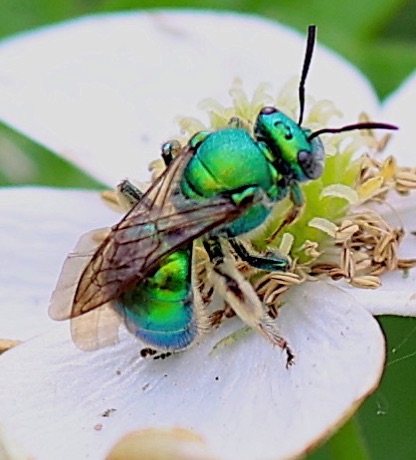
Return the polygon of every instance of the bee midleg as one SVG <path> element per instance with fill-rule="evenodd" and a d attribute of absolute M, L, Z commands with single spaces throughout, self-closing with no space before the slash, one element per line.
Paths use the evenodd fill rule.
<path fill-rule="evenodd" d="M 142 199 L 144 193 L 136 186 L 127 179 L 125 179 L 117 186 L 117 190 L 122 196 L 123 200 L 126 200 L 129 205 L 133 206 Z"/>
<path fill-rule="evenodd" d="M 252 286 L 241 274 L 237 269 L 230 254 L 225 254 L 221 244 L 220 238 L 216 236 L 211 236 L 203 240 L 204 246 L 213 265 L 212 272 L 214 284 L 223 298 L 233 309 L 240 318 L 248 325 L 259 332 L 273 344 L 278 346 L 286 352 L 287 358 L 286 363 L 287 367 L 294 363 L 294 356 L 286 340 L 281 335 L 276 322 L 268 313 L 265 307 L 258 297 Z"/>
<path fill-rule="evenodd" d="M 290 193 L 289 197 L 292 204 L 291 208 L 290 208 L 279 227 L 267 238 L 266 242 L 268 243 L 272 242 L 283 228 L 289 225 L 296 220 L 300 213 L 302 209 L 304 202 L 303 195 L 298 183 L 294 182 L 290 184 Z"/>
<path fill-rule="evenodd" d="M 118 192 L 122 195 L 122 199 L 127 201 L 127 205 L 133 206 L 143 198 L 144 194 L 140 189 L 127 179 L 125 179 L 119 184 L 117 188 Z M 172 140 L 163 144 L 161 150 L 161 155 L 166 167 L 168 167 L 181 148 L 180 142 L 176 140 Z"/>
<path fill-rule="evenodd" d="M 288 258 L 273 256 L 275 257 L 265 257 L 263 256 L 250 254 L 247 249 L 242 242 L 238 241 L 234 237 L 229 237 L 228 240 L 231 246 L 239 257 L 250 265 L 261 270 L 272 271 L 284 271 L 288 269 L 289 263 Z"/>

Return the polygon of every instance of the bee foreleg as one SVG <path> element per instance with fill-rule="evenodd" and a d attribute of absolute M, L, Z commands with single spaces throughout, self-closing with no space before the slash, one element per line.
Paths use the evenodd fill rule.
<path fill-rule="evenodd" d="M 240 259 L 246 262 L 253 267 L 257 268 L 261 270 L 272 271 L 286 271 L 289 265 L 289 261 L 287 258 L 274 256 L 272 257 L 265 257 L 263 256 L 250 254 L 247 249 L 242 242 L 230 237 L 228 240 L 230 244 Z"/>

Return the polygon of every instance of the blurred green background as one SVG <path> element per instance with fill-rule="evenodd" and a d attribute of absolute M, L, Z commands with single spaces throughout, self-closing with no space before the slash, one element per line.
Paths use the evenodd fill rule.
<path fill-rule="evenodd" d="M 172 7 L 223 9 L 255 13 L 287 24 L 303 32 L 309 24 L 317 24 L 319 28 L 319 40 L 346 57 L 362 70 L 373 84 L 381 99 L 394 90 L 416 67 L 416 0 L 410 0 L 346 0 L 339 2 L 332 0 L 183 0 L 70 0 L 58 2 L 54 0 L 0 0 L 0 38 L 40 26 L 90 13 L 132 9 Z M 387 366 L 381 387 L 364 404 L 354 422 L 307 458 L 314 460 L 329 459 L 358 459 L 362 458 L 406 460 L 416 458 L 416 393 L 414 389 L 416 380 L 416 319 L 402 318 L 382 318 L 380 322 L 387 336 L 388 348 Z M 50 152 L 17 134 L 5 126 L 0 125 L 0 151 L 21 157 L 21 165 L 18 169 L 7 155 L 0 155 L 0 185 L 37 184 L 56 186 L 98 188 L 99 184 Z M 368 451 L 354 454 L 352 444 L 359 429 Z M 415 113 L 415 108 L 411 107 L 408 114 Z"/>

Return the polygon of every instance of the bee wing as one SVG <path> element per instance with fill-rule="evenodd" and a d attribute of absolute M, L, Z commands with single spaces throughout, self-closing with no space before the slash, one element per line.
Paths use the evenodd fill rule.
<path fill-rule="evenodd" d="M 72 339 L 76 346 L 82 350 L 88 351 L 97 349 L 116 344 L 119 340 L 119 327 L 123 319 L 112 307 L 111 303 L 107 303 L 98 308 L 93 310 L 84 315 L 76 317 L 71 319 L 71 333 Z"/>
<path fill-rule="evenodd" d="M 94 230 L 83 235 L 78 242 L 72 254 L 69 255 L 65 261 L 62 271 L 55 290 L 52 295 L 49 311 L 50 316 L 56 320 L 62 320 L 71 317 L 72 303 L 76 290 L 80 275 L 89 263 L 98 247 L 111 231 L 110 227 L 97 230 Z M 118 332 L 122 319 L 108 303 L 98 308 L 81 317 L 71 319 L 71 334 L 74 342 L 81 350 L 91 350 L 114 344 L 118 342 Z"/>
<path fill-rule="evenodd" d="M 52 294 L 49 309 L 49 314 L 52 319 L 57 320 L 63 320 L 71 317 L 72 305 L 80 278 L 80 274 L 83 273 L 86 268 L 91 261 L 98 248 L 111 232 L 111 228 L 102 228 L 104 229 L 93 230 L 81 236 L 72 252 L 67 257 L 62 268 L 56 287 Z"/>
<path fill-rule="evenodd" d="M 229 196 L 219 196 L 201 201 L 185 200 L 177 187 L 184 169 L 194 152 L 191 148 L 185 148 L 173 161 L 161 176 L 152 184 L 143 197 L 109 233 L 91 257 L 91 252 L 82 257 L 84 267 L 78 283 L 68 283 L 76 286 L 71 293 L 73 297 L 68 304 L 69 289 L 66 293 L 65 306 L 61 299 L 60 287 L 69 284 L 61 278 L 65 275 L 65 265 L 52 300 L 50 315 L 56 319 L 75 318 L 99 307 L 119 297 L 128 289 L 144 279 L 157 265 L 160 260 L 180 247 L 206 233 L 222 224 L 236 219 L 250 206 L 255 202 L 257 197 L 238 205 Z"/>

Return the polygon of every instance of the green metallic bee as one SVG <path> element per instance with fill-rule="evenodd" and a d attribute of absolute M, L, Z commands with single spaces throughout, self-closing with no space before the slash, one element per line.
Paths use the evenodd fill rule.
<path fill-rule="evenodd" d="M 321 177 L 324 165 L 324 147 L 319 137 L 322 133 L 374 128 L 397 129 L 390 125 L 379 123 L 363 123 L 313 132 L 301 126 L 304 112 L 304 88 L 315 41 L 315 26 L 310 26 L 299 91 L 300 115 L 297 123 L 274 107 L 265 107 L 260 110 L 254 125 L 253 136 L 244 128 L 239 120 L 233 119 L 226 128 L 215 132 L 198 132 L 183 148 L 175 141 L 165 144 L 161 151 L 167 168 L 145 193 L 126 180 L 120 185 L 118 190 L 131 206 L 131 210 L 105 236 L 92 252 L 89 248 L 92 233 L 83 237 L 75 251 L 66 261 L 51 302 L 50 316 L 59 320 L 71 318 L 72 334 L 75 342 L 82 348 L 96 348 L 116 342 L 119 324 L 124 321 L 128 330 L 152 349 L 167 353 L 187 349 L 209 325 L 208 313 L 204 306 L 197 286 L 193 260 L 195 240 L 200 238 L 211 262 L 215 285 L 224 299 L 244 322 L 261 333 L 272 343 L 286 349 L 289 365 L 294 357 L 286 342 L 280 334 L 275 320 L 271 318 L 252 287 L 236 269 L 233 262 L 236 256 L 261 270 L 287 270 L 289 261 L 283 257 L 251 254 L 239 237 L 262 225 L 271 212 L 273 204 L 289 196 L 295 207 L 283 223 L 292 222 L 302 204 L 302 195 L 299 183 Z"/>

